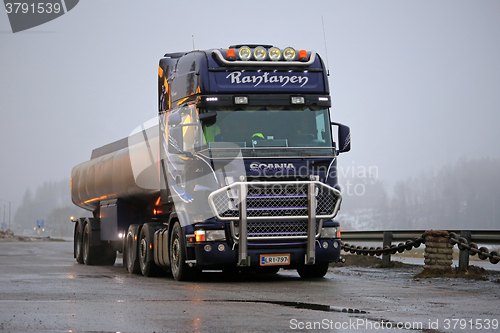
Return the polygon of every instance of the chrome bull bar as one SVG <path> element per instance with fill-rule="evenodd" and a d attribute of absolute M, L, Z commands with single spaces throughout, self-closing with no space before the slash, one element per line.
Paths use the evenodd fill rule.
<path fill-rule="evenodd" d="M 342 198 L 339 190 L 317 181 L 293 181 L 289 182 L 236 182 L 211 193 L 208 199 L 209 204 L 215 217 L 222 221 L 231 221 L 231 231 L 233 238 L 238 245 L 238 266 L 250 266 L 250 260 L 248 253 L 248 239 L 264 239 L 259 237 L 248 237 L 248 221 L 272 221 L 307 220 L 307 236 L 267 236 L 265 239 L 307 239 L 305 259 L 305 265 L 311 265 L 315 263 L 315 242 L 321 232 L 322 220 L 335 217 L 340 207 Z M 237 219 L 239 223 L 239 235 L 236 235 L 234 223 Z M 320 220 L 317 233 L 316 230 L 316 219 Z M 250 201 L 251 206 L 247 207 Z"/>

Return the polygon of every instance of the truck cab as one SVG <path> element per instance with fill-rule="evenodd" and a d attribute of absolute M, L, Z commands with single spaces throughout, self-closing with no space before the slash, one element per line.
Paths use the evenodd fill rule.
<path fill-rule="evenodd" d="M 331 99 L 329 94 L 327 72 L 322 60 L 315 52 L 297 51 L 292 48 L 279 49 L 270 45 L 235 45 L 228 48 L 165 55 L 159 65 L 159 106 L 161 149 L 160 172 L 166 176 L 161 202 L 165 205 L 173 204 L 176 217 L 168 223 L 169 227 L 158 230 L 158 237 L 164 237 L 173 223 L 178 223 L 186 240 L 184 254 L 176 257 L 185 261 L 177 263 L 181 272 L 200 269 L 269 270 L 281 267 L 296 268 L 301 276 L 308 277 L 324 276 L 329 264 L 340 259 L 339 222 L 334 220 L 341 203 L 337 177 L 337 155 L 350 149 L 349 127 L 331 122 L 330 113 Z M 338 128 L 338 141 L 334 143 L 332 125 Z M 173 264 L 156 259 L 159 265 Z M 167 236 L 165 241 L 171 242 L 172 238 Z"/>

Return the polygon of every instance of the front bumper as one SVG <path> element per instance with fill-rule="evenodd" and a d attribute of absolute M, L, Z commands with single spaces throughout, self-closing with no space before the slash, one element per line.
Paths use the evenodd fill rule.
<path fill-rule="evenodd" d="M 196 261 L 196 266 L 202 269 L 221 269 L 225 267 L 236 267 L 238 263 L 239 244 L 235 244 L 231 247 L 227 242 L 206 242 L 204 243 L 198 243 L 194 245 L 194 250 Z M 306 242 L 296 241 L 298 242 L 268 243 L 248 243 L 247 256 L 249 261 L 247 266 L 254 267 L 260 266 L 260 256 L 267 254 L 290 254 L 290 265 L 276 265 L 280 267 L 286 267 L 293 268 L 306 264 L 306 258 L 307 246 Z M 340 239 L 320 239 L 315 242 L 315 262 L 335 262 L 340 259 L 341 243 Z"/>

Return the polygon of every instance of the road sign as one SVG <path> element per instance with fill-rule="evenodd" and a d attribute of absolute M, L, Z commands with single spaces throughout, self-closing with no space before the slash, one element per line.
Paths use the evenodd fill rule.
<path fill-rule="evenodd" d="M 40 228 L 44 228 L 44 220 L 37 220 L 37 228 L 42 229 Z"/>

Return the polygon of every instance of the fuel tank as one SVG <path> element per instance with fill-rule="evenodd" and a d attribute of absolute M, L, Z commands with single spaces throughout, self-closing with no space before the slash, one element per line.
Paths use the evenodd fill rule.
<path fill-rule="evenodd" d="M 138 206 L 146 206 L 154 204 L 160 194 L 160 185 L 158 167 L 158 132 L 155 133 L 155 127 L 94 150 L 90 160 L 77 165 L 72 169 L 71 180 L 71 194 L 73 203 L 87 210 L 94 211 L 99 208 L 100 200 L 121 199 L 131 202 Z"/>

